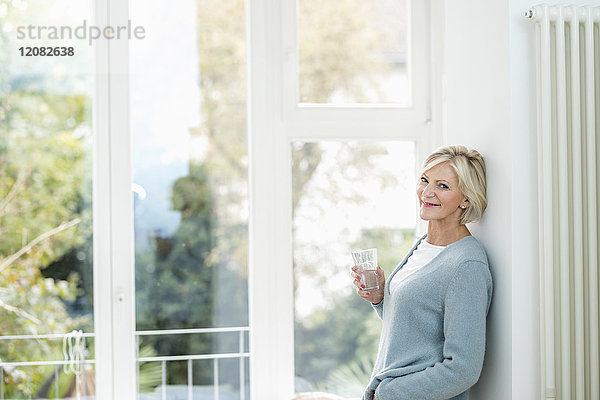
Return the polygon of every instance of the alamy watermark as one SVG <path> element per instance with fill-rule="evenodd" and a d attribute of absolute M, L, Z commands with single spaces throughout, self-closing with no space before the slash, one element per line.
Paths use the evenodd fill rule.
<path fill-rule="evenodd" d="M 109 40 L 116 39 L 145 39 L 146 33 L 144 26 L 133 26 L 131 20 L 128 20 L 127 25 L 101 27 L 94 25 L 88 25 L 86 20 L 83 20 L 82 24 L 74 27 L 66 25 L 56 26 L 35 25 L 21 26 L 16 27 L 17 39 L 22 40 L 30 39 L 31 40 L 56 40 L 79 39 L 87 39 L 90 46 L 94 40 L 102 38 Z"/>

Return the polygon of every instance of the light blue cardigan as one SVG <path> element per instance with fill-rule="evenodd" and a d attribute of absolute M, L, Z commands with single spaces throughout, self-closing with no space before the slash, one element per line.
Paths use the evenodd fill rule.
<path fill-rule="evenodd" d="M 386 280 L 384 299 L 374 307 L 383 322 L 378 354 L 371 378 L 363 396 L 363 400 L 372 400 L 374 394 L 377 400 L 426 400 L 467 399 L 469 388 L 475 384 L 480 376 L 485 352 L 486 318 L 492 295 L 492 280 L 485 251 L 479 242 L 471 235 L 447 246 L 431 261 L 401 283 L 394 293 L 390 293 L 389 282 L 424 238 L 423 235 Z"/>

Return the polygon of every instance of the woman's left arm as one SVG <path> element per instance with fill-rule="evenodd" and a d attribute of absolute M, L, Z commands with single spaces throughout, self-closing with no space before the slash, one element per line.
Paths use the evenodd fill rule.
<path fill-rule="evenodd" d="M 486 317 L 491 298 L 492 288 L 491 276 L 487 265 L 480 262 L 470 261 L 460 266 L 449 284 L 445 297 L 444 314 L 444 331 L 443 360 L 424 370 L 396 378 L 386 378 L 378 386 L 375 393 L 377 400 L 410 399 L 436 400 L 451 398 L 465 391 L 475 384 L 479 378 L 482 368 L 485 349 Z"/>

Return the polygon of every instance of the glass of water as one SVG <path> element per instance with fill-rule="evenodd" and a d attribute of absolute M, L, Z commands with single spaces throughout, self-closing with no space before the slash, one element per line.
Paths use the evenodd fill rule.
<path fill-rule="evenodd" d="M 361 281 L 365 284 L 365 288 L 362 290 L 374 290 L 379 289 L 379 284 L 376 271 L 377 269 L 377 248 L 370 248 L 372 249 L 358 250 L 352 252 L 354 263 L 358 268 L 358 272 L 361 278 Z"/>

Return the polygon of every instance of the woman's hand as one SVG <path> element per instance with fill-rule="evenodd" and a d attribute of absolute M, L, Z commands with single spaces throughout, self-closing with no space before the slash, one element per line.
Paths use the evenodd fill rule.
<path fill-rule="evenodd" d="M 382 268 L 378 266 L 376 272 L 379 285 L 379 289 L 367 291 L 363 290 L 366 286 L 362 280 L 362 276 L 360 273 L 360 266 L 353 266 L 351 275 L 354 279 L 353 283 L 357 288 L 357 294 L 364 299 L 374 304 L 376 304 L 382 301 L 384 296 L 385 278 L 385 274 Z"/>

